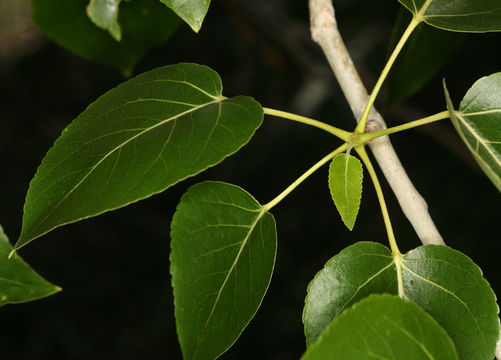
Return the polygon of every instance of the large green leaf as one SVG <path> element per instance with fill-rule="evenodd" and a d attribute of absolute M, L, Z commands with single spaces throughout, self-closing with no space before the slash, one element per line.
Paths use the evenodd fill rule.
<path fill-rule="evenodd" d="M 447 106 L 453 123 L 460 136 L 467 146 L 482 169 L 500 192 L 501 190 L 501 73 L 498 73 L 482 78 L 475 83 L 465 96 L 458 111 L 455 111 L 448 91 L 444 84 Z"/>
<path fill-rule="evenodd" d="M 127 76 L 131 74 L 135 65 L 146 53 L 150 49 L 164 42 L 170 37 L 180 24 L 180 20 L 176 15 L 157 0 L 134 0 L 121 3 L 119 19 L 122 34 L 121 41 L 117 42 L 106 31 L 99 28 L 91 21 L 87 15 L 86 10 L 89 0 L 32 0 L 33 18 L 41 30 L 50 38 L 67 49 L 87 59 L 111 66 L 119 70 Z"/>
<path fill-rule="evenodd" d="M 397 59 L 391 70 L 388 80 L 388 94 L 389 102 L 394 103 L 401 101 L 415 94 L 425 86 L 438 72 L 457 51 L 463 43 L 466 35 L 462 33 L 444 31 L 422 24 L 416 28 Z M 394 32 L 391 41 L 390 50 L 393 50 L 410 21 L 411 16 L 405 9 L 401 8 L 394 27 Z"/>
<path fill-rule="evenodd" d="M 209 7 L 211 0 L 192 0 L 188 1 L 184 0 L 159 0 L 164 3 L 169 7 L 191 27 L 197 33 L 200 29 Z"/>
<path fill-rule="evenodd" d="M 350 231 L 353 229 L 360 206 L 362 191 L 362 185 L 363 171 L 361 162 L 356 158 L 348 154 L 343 153 L 334 157 L 329 168 L 329 186 L 332 198 L 339 213 L 343 221 Z"/>
<path fill-rule="evenodd" d="M 360 242 L 345 249 L 326 263 L 324 269 L 320 271 L 309 285 L 303 313 L 303 320 L 307 346 L 313 344 L 321 333 L 333 319 L 345 309 L 369 295 L 375 293 L 391 293 L 395 295 L 398 291 L 393 258 L 386 247 L 378 243 L 366 242 Z"/>
<path fill-rule="evenodd" d="M 418 18 L 435 27 L 447 30 L 463 32 L 478 32 L 501 31 L 501 2 L 497 0 L 403 0 L 397 0 Z"/>
<path fill-rule="evenodd" d="M 122 84 L 96 100 L 71 124 L 66 128 L 45 157 L 30 185 L 25 203 L 22 232 L 16 246 L 18 248 L 56 227 L 120 207 L 162 191 L 182 180 L 218 163 L 247 143 L 262 122 L 263 114 L 261 106 L 252 98 L 240 96 L 228 99 L 221 95 L 222 87 L 220 79 L 216 72 L 207 67 L 194 64 L 179 64 L 156 69 L 138 76 Z"/>
<path fill-rule="evenodd" d="M 400 274 L 400 295 L 418 304 L 434 317 L 454 341 L 461 360 L 492 360 L 499 335 L 498 308 L 495 295 L 479 269 L 466 255 L 445 246 L 428 245 L 419 247 L 411 251 L 401 258 L 397 257 L 389 260 L 392 256 L 390 250 L 380 245 L 362 242 L 354 245 L 330 260 L 323 270 L 319 272 L 309 286 L 305 304 L 304 316 L 305 330 L 310 344 L 321 332 L 327 323 L 358 299 L 368 293 L 384 293 L 397 294 L 395 283 L 398 283 Z"/>
<path fill-rule="evenodd" d="M 227 350 L 236 340 L 258 309 L 269 285 L 274 265 L 276 249 L 276 232 L 274 218 L 252 196 L 237 186 L 216 182 L 205 182 L 192 186 L 183 196 L 172 221 L 171 230 L 171 270 L 174 293 L 176 322 L 179 339 L 185 359 L 214 359 Z"/>
<path fill-rule="evenodd" d="M 0 227 L 0 306 L 11 303 L 20 303 L 35 300 L 55 294 L 62 289 L 50 283 L 41 277 L 26 263 L 16 253 L 8 260 L 8 256 L 12 249 L 11 245 L 1 226 Z"/>
<path fill-rule="evenodd" d="M 381 359 L 430 360 L 434 359 L 447 360 L 453 360 L 458 358 L 453 342 L 444 330 L 435 320 L 418 306 L 391 295 L 373 295 L 358 303 L 334 320 L 320 337 L 317 342 L 310 347 L 301 360 L 338 360 L 368 360 Z"/>
<path fill-rule="evenodd" d="M 121 0 L 90 0 L 87 10 L 88 15 L 93 22 L 98 26 L 108 31 L 117 41 L 121 41 L 121 35 L 122 35 L 120 26 L 118 22 L 118 16 L 119 8 Z"/>

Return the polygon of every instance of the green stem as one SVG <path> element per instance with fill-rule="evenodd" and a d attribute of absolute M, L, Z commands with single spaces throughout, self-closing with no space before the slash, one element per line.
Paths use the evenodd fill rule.
<path fill-rule="evenodd" d="M 395 133 L 413 128 L 435 122 L 441 120 L 446 119 L 450 117 L 449 111 L 444 111 L 421 119 L 420 119 L 379 131 L 371 133 L 365 133 L 360 135 L 359 138 L 362 143 L 365 143 L 379 137 Z"/>
<path fill-rule="evenodd" d="M 421 21 L 421 19 L 415 17 L 414 16 L 409 25 L 403 34 L 400 40 L 393 51 L 380 76 L 373 90 L 359 122 L 357 126 L 355 131 L 364 134 L 367 123 L 368 117 L 373 106 L 376 98 L 390 70 L 399 54 L 412 33 L 417 26 Z"/>
<path fill-rule="evenodd" d="M 384 197 L 381 186 L 376 173 L 369 158 L 364 146 L 360 146 L 355 148 L 355 149 L 364 163 L 369 173 L 375 188 L 379 201 L 385 225 L 386 229 L 391 250 L 394 256 L 400 256 L 401 254 L 398 248 L 395 238 L 389 215 Z"/>
<path fill-rule="evenodd" d="M 265 114 L 283 118 L 306 124 L 312 126 L 319 128 L 330 133 L 346 142 L 350 139 L 351 133 L 327 124 L 323 122 L 302 116 L 286 112 L 269 108 L 263 107 L 263 110 Z"/>
<path fill-rule="evenodd" d="M 338 154 L 344 151 L 348 148 L 348 144 L 345 143 L 327 155 L 314 165 L 302 175 L 275 198 L 271 201 L 263 206 L 264 211 L 268 211 L 279 203 L 306 179 L 315 172 L 326 163 L 336 156 Z"/>

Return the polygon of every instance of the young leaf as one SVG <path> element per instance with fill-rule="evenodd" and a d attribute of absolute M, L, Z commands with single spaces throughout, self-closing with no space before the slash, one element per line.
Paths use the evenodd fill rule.
<path fill-rule="evenodd" d="M 442 0 L 397 0 L 417 17 L 432 26 L 446 30 L 464 32 L 478 32 L 501 31 L 501 2 L 498 0 L 482 0 L 472 1 L 464 0 L 460 1 Z"/>
<path fill-rule="evenodd" d="M 131 79 L 97 99 L 71 124 L 66 128 L 45 157 L 30 185 L 25 203 L 22 232 L 16 245 L 16 249 L 56 227 L 118 208 L 160 192 L 180 181 L 218 163 L 247 143 L 262 122 L 263 114 L 261 106 L 251 98 L 240 96 L 228 99 L 221 95 L 222 87 L 220 79 L 216 72 L 207 67 L 193 64 L 179 64 L 156 69 Z"/>
<path fill-rule="evenodd" d="M 388 95 L 390 103 L 397 103 L 415 94 L 427 84 L 457 51 L 463 43 L 466 35 L 462 33 L 444 31 L 422 24 L 416 28 L 394 64 L 389 75 L 388 82 Z M 410 21 L 410 14 L 405 9 L 401 8 L 395 24 L 394 31 L 391 42 L 390 49 L 393 50 Z"/>
<path fill-rule="evenodd" d="M 8 256 L 13 249 L 0 225 L 0 306 L 11 303 L 21 303 L 35 300 L 52 295 L 60 291 L 60 288 L 50 283 L 41 277 L 26 263 L 16 253 L 8 260 Z"/>
<path fill-rule="evenodd" d="M 331 195 L 338 211 L 343 221 L 350 231 L 353 229 L 359 209 L 362 195 L 362 185 L 363 171 L 361 162 L 356 158 L 350 155 L 342 153 L 336 156 L 332 161 L 329 168 L 329 184 Z"/>
<path fill-rule="evenodd" d="M 33 0 L 31 4 L 34 21 L 45 34 L 60 45 L 78 55 L 90 60 L 116 68 L 126 76 L 130 76 L 135 65 L 150 49 L 166 41 L 174 32 L 180 24 L 180 19 L 170 10 L 156 0 L 143 0 L 125 1 L 120 4 L 119 20 L 121 25 L 122 40 L 118 42 L 103 30 L 97 27 L 86 14 L 86 10 L 89 0 Z"/>
<path fill-rule="evenodd" d="M 276 250 L 276 232 L 274 218 L 249 194 L 237 186 L 218 182 L 206 182 L 192 186 L 183 196 L 174 216 L 171 227 L 171 270 L 174 293 L 176 322 L 178 335 L 185 359 L 215 359 L 229 348 L 236 340 L 255 314 L 261 303 L 269 284 L 274 266 Z"/>
<path fill-rule="evenodd" d="M 90 0 L 87 10 L 88 15 L 93 22 L 98 26 L 103 29 L 108 31 L 113 38 L 117 41 L 121 41 L 121 30 L 120 26 L 118 22 L 118 17 L 119 7 L 121 0 Z"/>
<path fill-rule="evenodd" d="M 389 262 L 390 250 L 380 245 L 370 245 L 366 243 L 357 243 L 347 251 L 332 258 L 323 270 L 318 273 L 308 288 L 303 319 L 306 333 L 313 339 L 325 328 L 325 323 L 331 320 L 357 299 L 370 292 L 397 294 L 397 286 L 399 279 L 395 262 L 399 261 L 401 296 L 419 305 L 432 315 L 447 332 L 455 343 L 460 358 L 464 360 L 492 360 L 499 334 L 498 308 L 495 295 L 479 268 L 465 255 L 448 247 L 431 245 L 418 247 L 401 258 L 396 258 Z M 372 262 L 374 267 L 370 271 L 365 268 Z M 322 304 L 316 307 L 315 303 Z"/>
<path fill-rule="evenodd" d="M 465 96 L 458 111 L 455 110 L 444 82 L 444 87 L 447 105 L 452 121 L 457 131 L 473 155 L 475 159 L 482 169 L 500 192 L 501 190 L 501 73 L 498 73 L 482 78 L 475 83 Z"/>
<path fill-rule="evenodd" d="M 388 248 L 380 244 L 371 242 L 360 242 L 346 248 L 327 262 L 324 267 L 309 284 L 303 312 L 303 320 L 307 346 L 314 343 L 318 337 L 331 321 L 345 309 L 369 295 L 375 293 L 386 293 L 397 294 L 398 292 L 393 258 Z"/>
<path fill-rule="evenodd" d="M 200 29 L 207 12 L 210 4 L 210 0 L 192 0 L 188 1 L 184 0 L 160 0 L 173 10 L 180 18 L 182 18 L 197 34 Z"/>
<path fill-rule="evenodd" d="M 315 344 L 310 347 L 301 360 L 319 360 L 332 359 L 355 360 L 391 359 L 419 360 L 424 359 L 459 360 L 453 343 L 447 334 L 433 318 L 418 306 L 391 295 L 373 295 L 358 303 L 335 319 L 327 328 Z"/>

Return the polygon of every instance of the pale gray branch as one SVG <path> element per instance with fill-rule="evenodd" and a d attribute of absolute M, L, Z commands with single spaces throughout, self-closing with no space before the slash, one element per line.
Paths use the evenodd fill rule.
<path fill-rule="evenodd" d="M 369 97 L 366 89 L 360 78 L 337 27 L 332 0 L 309 0 L 310 18 L 312 39 L 320 45 L 336 77 L 357 121 L 359 120 L 368 101 Z M 445 244 L 429 213 L 427 204 L 417 191 L 407 175 L 394 150 L 388 137 L 386 136 L 372 141 L 369 145 L 381 169 L 395 194 L 404 213 L 412 225 L 423 244 Z M 374 108 L 369 117 L 367 131 L 374 131 L 386 128 L 385 120 Z"/>

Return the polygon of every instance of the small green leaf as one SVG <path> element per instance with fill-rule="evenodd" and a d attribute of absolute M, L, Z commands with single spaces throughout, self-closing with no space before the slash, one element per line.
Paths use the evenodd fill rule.
<path fill-rule="evenodd" d="M 444 87 L 447 105 L 452 121 L 457 131 L 473 155 L 475 159 L 482 169 L 500 192 L 501 190 L 501 73 L 497 73 L 486 77 L 482 78 L 475 83 L 465 96 L 458 111 L 455 110 L 444 82 Z"/>
<path fill-rule="evenodd" d="M 452 360 L 457 360 L 458 357 L 453 343 L 442 327 L 428 314 L 415 304 L 390 295 L 372 295 L 358 303 L 335 319 L 327 328 L 315 344 L 310 347 L 301 360 L 322 360 L 331 359 L 354 360 L 393 359 L 418 360 L 429 359 Z"/>
<path fill-rule="evenodd" d="M 262 122 L 263 111 L 260 105 L 252 98 L 240 96 L 228 99 L 222 96 L 222 85 L 218 74 L 208 67 L 185 63 L 156 69 L 138 76 L 122 84 L 99 98 L 65 129 L 45 157 L 30 185 L 25 203 L 22 230 L 16 249 L 56 227 L 118 208 L 160 192 L 180 181 L 218 163 L 247 143 Z"/>
<path fill-rule="evenodd" d="M 192 186 L 183 196 L 174 216 L 171 227 L 171 270 L 174 293 L 176 322 L 178 335 L 185 359 L 215 359 L 229 348 L 236 340 L 257 311 L 267 290 L 274 267 L 276 248 L 276 231 L 274 218 L 249 194 L 237 186 L 218 182 L 205 182 Z"/>
<path fill-rule="evenodd" d="M 464 32 L 478 32 L 501 31 L 501 2 L 498 0 L 457 0 L 453 1 L 449 0 L 397 0 L 417 17 L 432 26 L 446 30 Z"/>
<path fill-rule="evenodd" d="M 141 0 L 125 1 L 120 4 L 119 21 L 121 25 L 121 41 L 117 42 L 106 31 L 99 28 L 93 23 L 87 15 L 86 10 L 89 0 L 32 0 L 32 10 L 34 21 L 47 36 L 68 50 L 84 58 L 116 68 L 126 76 L 130 76 L 135 65 L 150 49 L 163 43 L 173 34 L 180 24 L 180 20 L 176 15 L 157 0 Z"/>
<path fill-rule="evenodd" d="M 87 10 L 88 15 L 93 22 L 99 27 L 108 31 L 112 35 L 115 40 L 120 41 L 122 35 L 120 26 L 118 22 L 118 16 L 119 8 L 121 0 L 90 0 Z"/>
<path fill-rule="evenodd" d="M 362 191 L 362 185 L 363 171 L 361 162 L 356 158 L 347 154 L 338 154 L 331 162 L 329 170 L 329 184 L 331 195 L 338 211 L 343 221 L 350 231 L 353 229 L 360 206 Z"/>
<path fill-rule="evenodd" d="M 401 258 L 393 258 L 389 249 L 381 245 L 369 243 L 357 243 L 331 259 L 324 268 L 315 277 L 308 288 L 303 319 L 309 344 L 325 329 L 325 324 L 332 320 L 353 302 L 370 293 L 383 293 L 398 294 L 397 287 L 399 277 L 397 272 L 396 261 L 398 261 L 401 274 L 401 295 L 419 305 L 436 319 L 439 324 L 445 329 L 455 344 L 461 360 L 492 360 L 499 336 L 498 308 L 495 295 L 479 268 L 465 255 L 460 252 L 444 246 L 427 245 L 416 248 Z"/>
<path fill-rule="evenodd" d="M 15 254 L 9 259 L 8 257 L 12 249 L 11 245 L 1 226 L 0 227 L 0 306 L 11 303 L 21 303 L 35 300 L 49 296 L 61 291 L 62 289 L 50 283 L 38 275 L 28 264 L 23 261 L 19 255 Z"/>
<path fill-rule="evenodd" d="M 388 82 L 388 92 L 389 102 L 394 103 L 401 101 L 415 94 L 427 84 L 457 51 L 463 43 L 466 35 L 462 33 L 444 31 L 422 24 L 416 28 L 394 64 L 389 75 Z M 401 8 L 395 24 L 390 49 L 393 50 L 410 21 L 410 15 L 405 9 Z"/>
<path fill-rule="evenodd" d="M 359 242 L 346 248 L 327 262 L 323 270 L 318 273 L 308 287 L 303 314 L 303 320 L 307 346 L 313 344 L 321 333 L 333 319 L 345 309 L 369 295 L 375 293 L 398 293 L 394 262 L 389 249 L 380 244 L 371 242 Z"/>
<path fill-rule="evenodd" d="M 181 18 L 197 33 L 200 29 L 207 12 L 210 4 L 210 0 L 192 0 L 188 1 L 184 0 L 159 0 L 164 3 L 170 8 Z"/>

